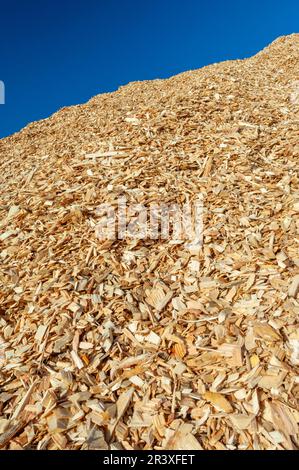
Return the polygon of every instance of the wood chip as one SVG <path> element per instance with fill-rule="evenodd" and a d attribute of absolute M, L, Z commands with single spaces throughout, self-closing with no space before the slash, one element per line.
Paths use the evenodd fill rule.
<path fill-rule="evenodd" d="M 290 297 L 292 297 L 296 298 L 297 295 L 299 291 L 299 274 L 293 278 L 293 279 L 289 288 L 289 289 L 288 293 Z"/>
<path fill-rule="evenodd" d="M 299 239 L 298 106 L 294 101 L 299 73 L 299 34 L 282 37 L 252 58 L 215 64 L 163 80 L 135 82 L 119 88 L 116 92 L 96 96 L 85 104 L 62 109 L 49 118 L 30 124 L 21 131 L 0 141 L 0 447 L 6 450 L 34 448 L 40 450 L 83 449 L 128 450 L 296 450 L 299 446 L 298 424 L 299 306 Z M 164 236 L 161 223 L 167 220 L 159 208 L 171 208 L 175 216 L 186 203 L 192 205 L 192 220 L 199 205 L 203 210 L 199 229 L 188 244 L 170 223 L 170 236 Z M 146 230 L 146 239 L 137 231 L 145 217 L 141 206 L 160 220 L 157 234 Z M 112 220 L 118 229 L 122 219 L 121 202 L 125 200 L 129 224 L 125 233 L 109 233 Z M 106 238 L 100 236 L 103 225 L 108 231 Z"/>
<path fill-rule="evenodd" d="M 230 403 L 224 396 L 219 393 L 215 392 L 208 391 L 203 394 L 204 399 L 205 399 L 211 403 L 218 411 L 222 411 L 226 413 L 230 413 L 234 410 L 233 409 Z"/>

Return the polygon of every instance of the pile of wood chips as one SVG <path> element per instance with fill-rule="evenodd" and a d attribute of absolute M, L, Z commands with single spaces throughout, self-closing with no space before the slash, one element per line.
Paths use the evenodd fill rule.
<path fill-rule="evenodd" d="M 0 141 L 0 448 L 9 449 L 298 449 L 299 332 L 299 102 L 299 34 L 280 38 L 251 59 L 223 62 L 163 80 L 131 83 L 115 92 L 96 96 L 86 104 L 62 109 L 48 119 L 33 123 L 18 133 Z M 97 207 L 104 202 L 115 206 L 120 195 L 142 204 L 192 201 L 200 192 L 204 199 L 204 240 L 202 248 L 194 255 L 180 242 L 164 239 L 99 240 L 96 235 Z"/>

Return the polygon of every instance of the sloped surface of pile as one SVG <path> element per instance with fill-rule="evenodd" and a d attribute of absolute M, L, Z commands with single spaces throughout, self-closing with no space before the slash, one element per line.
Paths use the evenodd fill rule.
<path fill-rule="evenodd" d="M 299 72 L 299 34 L 280 38 L 251 59 L 224 62 L 162 80 L 132 83 L 113 93 L 97 96 L 85 104 L 61 110 L 48 119 L 34 123 L 0 143 L 0 447 L 9 449 L 296 449 L 298 445 L 299 285 L 299 192 L 298 175 L 299 147 L 299 94 L 296 89 Z M 192 201 L 199 192 L 204 198 L 204 239 L 202 249 L 196 254 L 167 239 L 100 240 L 95 236 L 96 208 L 103 203 L 116 204 L 119 196 L 144 204 Z"/>

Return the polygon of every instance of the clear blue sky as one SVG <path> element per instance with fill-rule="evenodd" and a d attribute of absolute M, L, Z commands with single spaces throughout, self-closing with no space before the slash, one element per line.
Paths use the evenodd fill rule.
<path fill-rule="evenodd" d="M 0 105 L 0 138 L 19 130 L 29 122 L 47 117 L 61 107 L 84 102 L 98 93 L 115 90 L 121 85 L 137 80 L 169 77 L 180 72 L 223 60 L 249 57 L 279 36 L 299 31 L 299 0 L 291 0 L 132 0 L 0 0 L 0 80 L 4 81 L 6 88 L 6 105 Z"/>

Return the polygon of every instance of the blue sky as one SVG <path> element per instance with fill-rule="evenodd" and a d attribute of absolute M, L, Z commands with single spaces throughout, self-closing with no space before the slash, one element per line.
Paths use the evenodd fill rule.
<path fill-rule="evenodd" d="M 0 80 L 5 83 L 6 105 L 0 105 L 0 137 L 16 132 L 30 122 L 47 117 L 61 107 L 84 102 L 98 93 L 114 90 L 130 81 L 168 77 L 180 72 L 223 60 L 249 57 L 281 35 L 298 32 L 299 0 L 222 0 L 73 0 L 0 0 Z"/>

